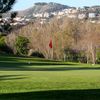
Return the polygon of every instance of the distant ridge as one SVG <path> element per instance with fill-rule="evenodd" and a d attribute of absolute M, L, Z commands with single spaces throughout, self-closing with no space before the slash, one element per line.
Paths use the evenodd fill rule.
<path fill-rule="evenodd" d="M 59 13 L 60 12 L 61 12 L 65 9 L 69 9 L 69 8 L 73 9 L 77 9 L 78 11 L 78 13 L 83 13 L 84 15 L 84 11 L 86 13 L 95 13 L 96 15 L 100 15 L 100 5 L 96 5 L 89 7 L 90 6 L 85 6 L 82 8 L 79 7 L 78 10 L 76 7 L 72 7 L 65 5 L 57 3 L 52 2 L 48 3 L 44 2 L 36 2 L 38 3 L 34 3 L 33 6 L 27 9 L 20 11 L 16 11 L 18 12 L 18 16 L 21 17 L 21 16 L 24 17 L 31 19 L 37 18 L 33 16 L 35 15 L 40 16 L 46 14 L 44 15 L 49 14 L 50 16 L 50 13 L 52 17 L 52 14 L 56 14 L 55 15 Z M 7 12 L 9 13 L 3 14 L 3 17 L 9 17 L 11 14 L 11 12 Z"/>
<path fill-rule="evenodd" d="M 60 4 L 59 3 L 49 2 L 51 3 L 39 2 L 37 3 L 35 3 L 33 7 L 27 9 L 22 11 L 19 11 L 19 16 L 26 16 L 30 15 L 30 16 L 34 13 L 41 13 L 48 12 L 48 13 L 52 12 L 56 12 L 62 10 L 66 8 L 71 8 L 69 6 Z"/>

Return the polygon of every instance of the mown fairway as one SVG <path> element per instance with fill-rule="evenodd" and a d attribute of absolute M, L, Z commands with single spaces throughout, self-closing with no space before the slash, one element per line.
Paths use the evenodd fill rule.
<path fill-rule="evenodd" d="M 100 65 L 96 65 L 94 66 L 90 65 L 73 63 L 61 62 L 47 61 L 49 60 L 30 58 L 12 57 L 4 56 L 0 56 L 0 100 L 100 100 Z"/>

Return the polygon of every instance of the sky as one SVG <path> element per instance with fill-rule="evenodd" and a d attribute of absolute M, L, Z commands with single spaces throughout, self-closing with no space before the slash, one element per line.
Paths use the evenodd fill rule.
<path fill-rule="evenodd" d="M 28 8 L 34 5 L 35 2 L 54 2 L 59 3 L 70 6 L 79 7 L 87 6 L 100 5 L 100 0 L 16 0 L 16 2 L 13 7 L 13 10 L 23 10 Z"/>

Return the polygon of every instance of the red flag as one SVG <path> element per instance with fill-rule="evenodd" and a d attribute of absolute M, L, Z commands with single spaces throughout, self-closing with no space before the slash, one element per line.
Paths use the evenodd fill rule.
<path fill-rule="evenodd" d="M 52 50 L 52 40 L 50 40 L 49 46 Z"/>

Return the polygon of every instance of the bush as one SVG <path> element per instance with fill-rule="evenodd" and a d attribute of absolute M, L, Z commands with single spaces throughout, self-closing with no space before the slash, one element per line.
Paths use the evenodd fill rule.
<path fill-rule="evenodd" d="M 16 50 L 18 55 L 26 55 L 28 52 L 28 45 L 29 41 L 26 37 L 18 36 L 16 40 L 15 47 L 16 45 Z"/>
<path fill-rule="evenodd" d="M 0 36 L 0 50 L 4 49 L 6 45 L 5 41 L 5 37 L 4 36 Z"/>
<path fill-rule="evenodd" d="M 65 49 L 64 51 L 66 55 L 66 61 L 73 62 L 79 62 L 86 63 L 86 59 L 85 55 L 83 51 L 73 50 L 69 49 Z"/>
<path fill-rule="evenodd" d="M 33 52 L 31 56 L 39 58 L 45 58 L 45 56 L 41 53 L 37 51 L 35 52 Z"/>
<path fill-rule="evenodd" d="M 6 44 L 5 40 L 5 36 L 0 36 L 0 53 L 4 53 L 11 54 L 12 52 L 12 51 Z"/>

